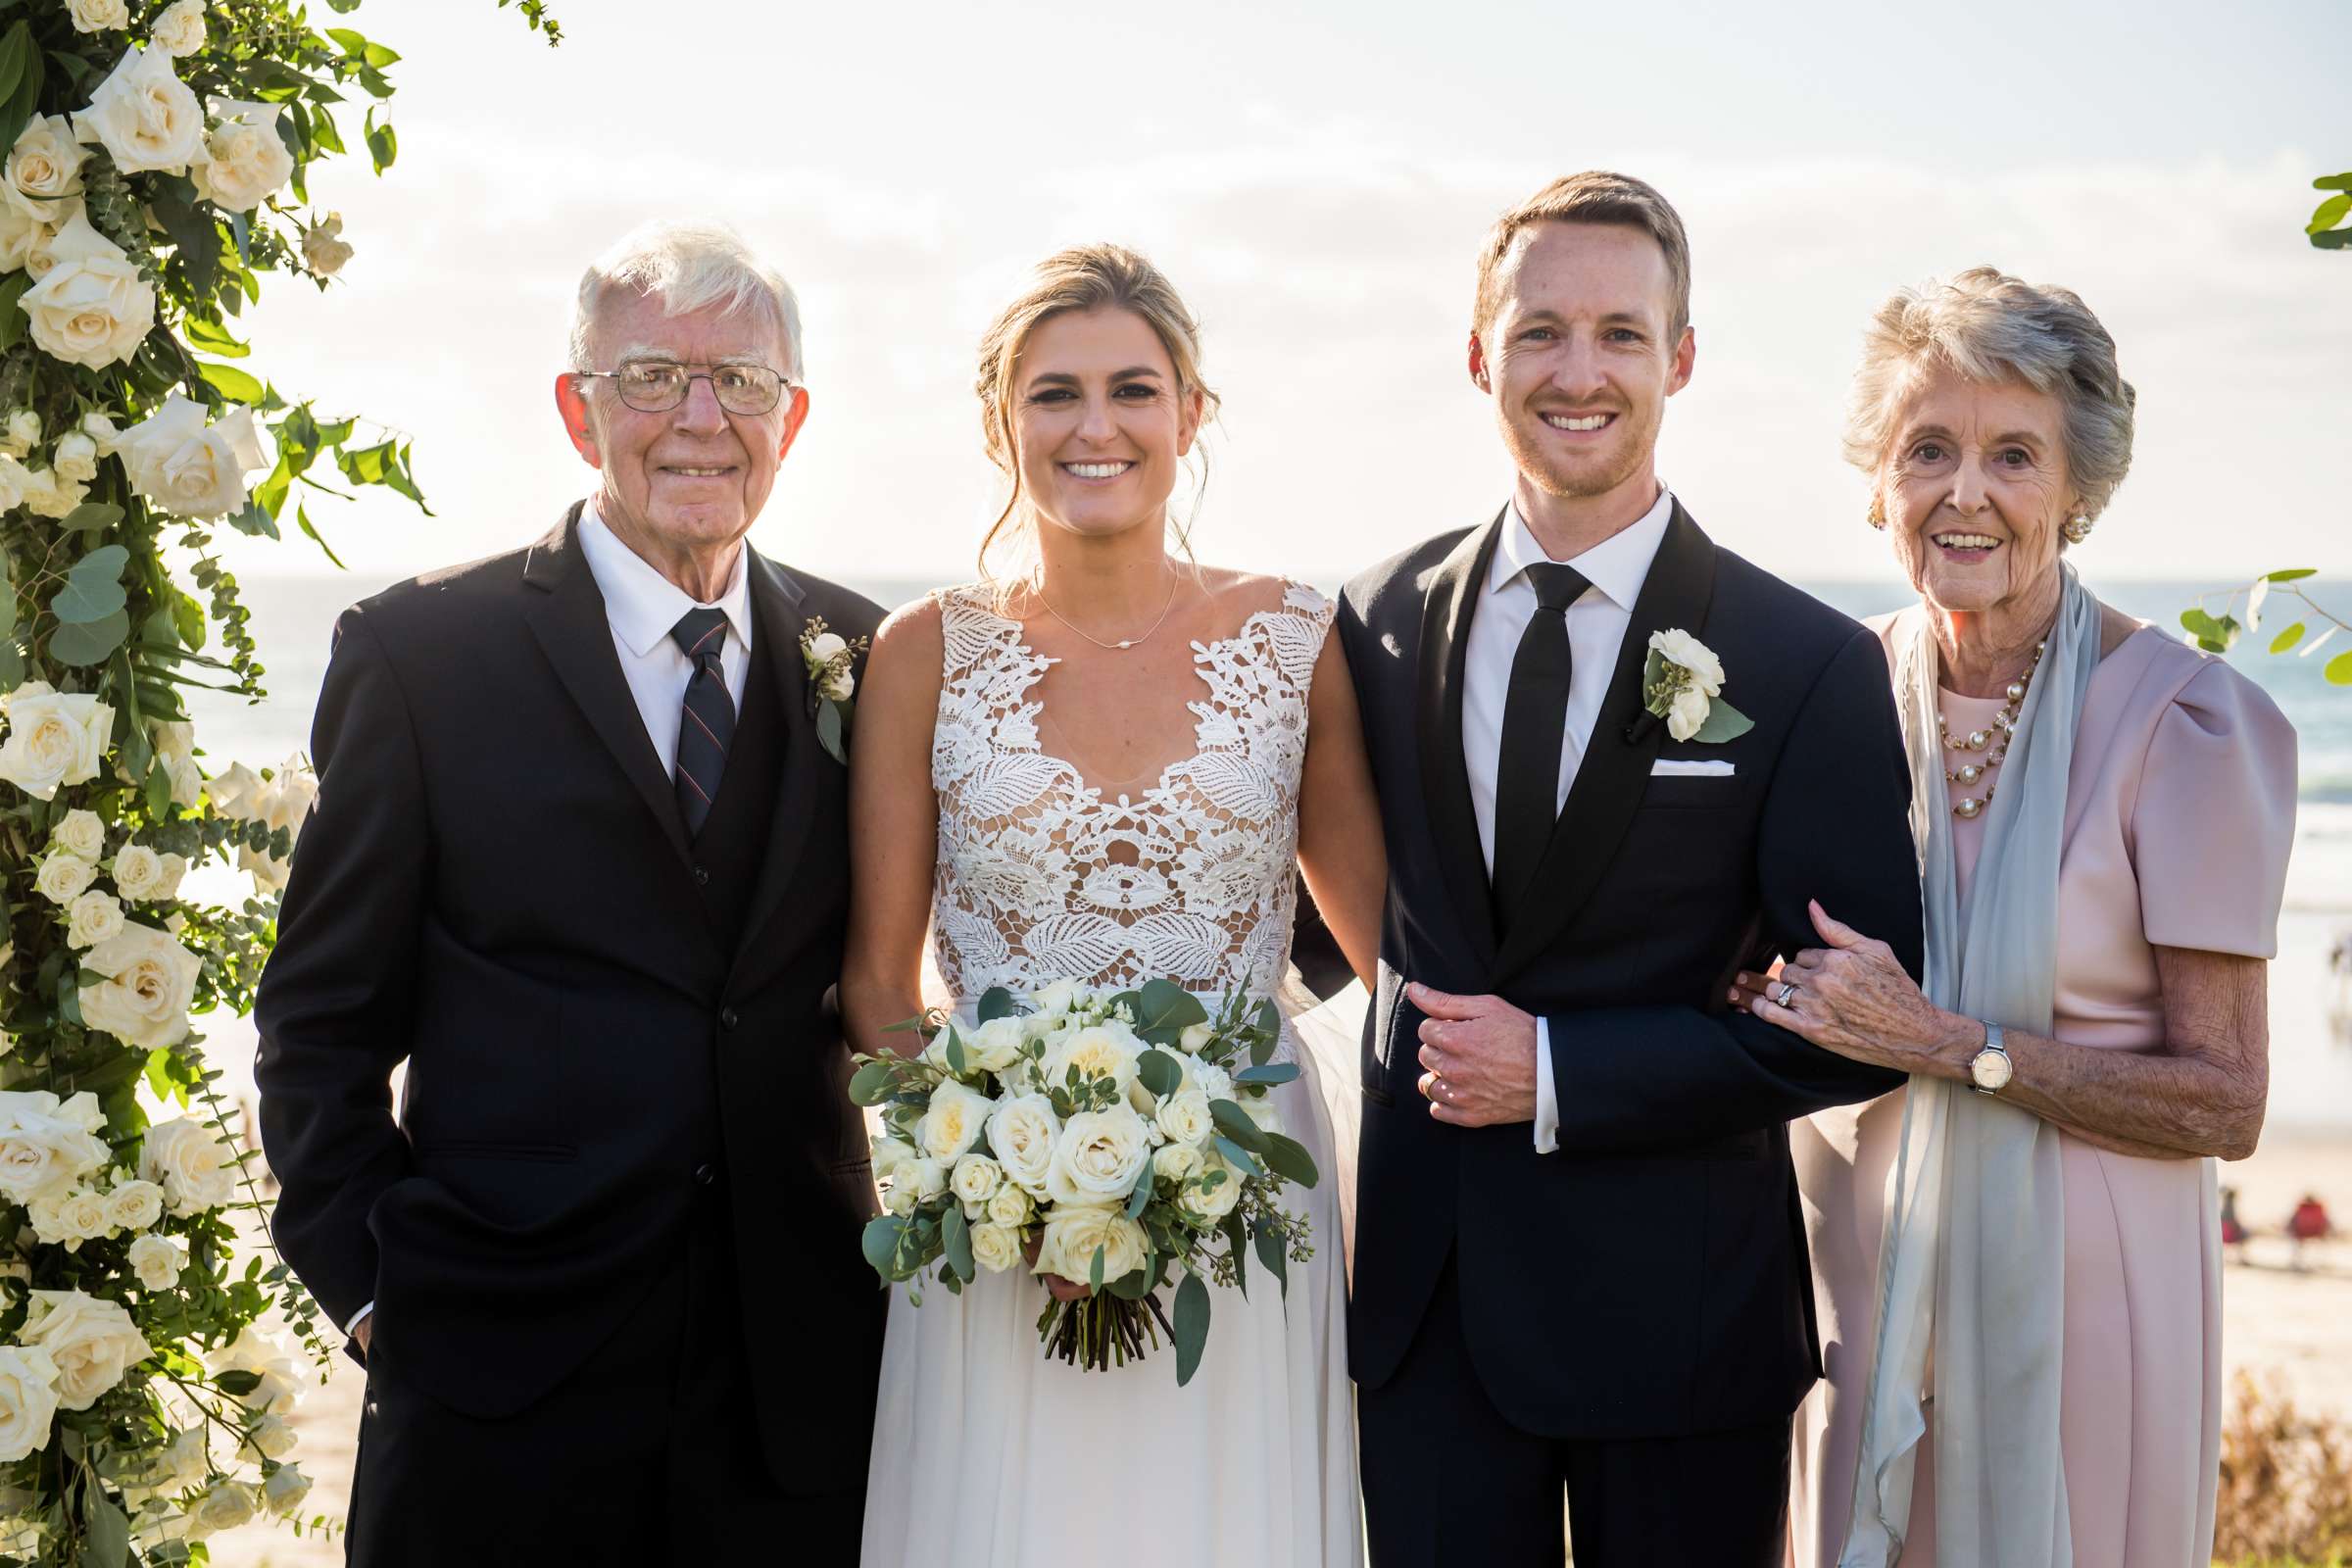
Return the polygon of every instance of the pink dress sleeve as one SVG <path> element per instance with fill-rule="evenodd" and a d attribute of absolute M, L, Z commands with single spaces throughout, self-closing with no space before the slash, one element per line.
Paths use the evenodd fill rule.
<path fill-rule="evenodd" d="M 2143 767 L 2133 817 L 2134 859 L 2146 941 L 2154 945 L 2270 958 L 2278 953 L 2278 925 L 2294 827 L 2297 785 L 2296 732 L 2265 691 L 2219 660 L 2208 662 L 2177 692 L 2157 721 Z"/>

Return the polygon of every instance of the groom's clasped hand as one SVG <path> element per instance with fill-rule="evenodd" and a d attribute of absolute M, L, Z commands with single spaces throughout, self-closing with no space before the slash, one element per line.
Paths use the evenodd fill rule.
<path fill-rule="evenodd" d="M 1791 1414 L 1820 1371 L 1811 1276 L 1784 1124 L 1902 1081 L 1843 1048 L 1840 1019 L 1886 1026 L 1890 976 L 1920 972 L 1920 890 L 1901 740 L 1879 638 L 1715 543 L 1654 468 L 1665 407 L 1693 377 L 1690 245 L 1673 206 L 1641 180 L 1594 172 L 1556 180 L 1500 218 L 1480 248 L 1463 373 L 1494 414 L 1504 495 L 1326 593 L 1199 561 L 1169 502 L 1216 405 L 1194 314 L 1151 261 L 1109 244 L 1051 256 L 983 336 L 976 379 L 987 455 L 1007 491 L 974 581 L 884 611 L 745 542 L 811 409 L 793 290 L 727 229 L 651 224 L 588 268 L 552 405 L 594 483 L 529 547 L 395 587 L 343 614 L 314 731 L 321 781 L 261 993 L 259 1078 L 282 1250 L 365 1363 L 368 1384 L 348 1540 L 357 1565 L 754 1562 L 1253 1568 L 1560 1563 L 1570 1520 L 1579 1565 L 1776 1565 L 1786 1552 Z M 1301 997 L 1290 959 L 1295 928 L 1374 998 L 1359 1036 Z"/>

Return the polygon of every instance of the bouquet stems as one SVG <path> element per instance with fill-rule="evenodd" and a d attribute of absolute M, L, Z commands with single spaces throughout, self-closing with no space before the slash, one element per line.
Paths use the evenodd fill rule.
<path fill-rule="evenodd" d="M 1047 1357 L 1057 1357 L 1086 1371 L 1108 1369 L 1145 1356 L 1147 1348 L 1159 1348 L 1162 1330 L 1172 1342 L 1175 1333 L 1154 1293 L 1132 1300 L 1099 1292 L 1073 1301 L 1052 1300 L 1039 1324 Z"/>

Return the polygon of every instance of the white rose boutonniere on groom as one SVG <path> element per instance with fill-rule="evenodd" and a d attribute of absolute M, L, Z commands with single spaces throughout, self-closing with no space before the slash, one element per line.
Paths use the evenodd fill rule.
<path fill-rule="evenodd" d="M 1676 742 L 1723 743 L 1752 729 L 1754 722 L 1720 698 L 1726 675 L 1717 656 L 1689 632 L 1672 627 L 1650 635 L 1642 684 L 1645 710 L 1666 721 L 1669 734 Z"/>
<path fill-rule="evenodd" d="M 828 630 L 822 617 L 811 617 L 804 628 L 800 641 L 808 680 L 810 713 L 815 720 L 820 744 L 835 760 L 847 765 L 847 740 L 854 715 L 855 661 L 868 648 L 870 639 L 848 640 Z"/>

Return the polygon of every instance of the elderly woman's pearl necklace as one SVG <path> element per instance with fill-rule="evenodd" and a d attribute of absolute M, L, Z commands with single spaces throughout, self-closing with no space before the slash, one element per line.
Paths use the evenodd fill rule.
<path fill-rule="evenodd" d="M 1994 713 L 1987 728 L 1971 731 L 1963 739 L 1953 740 L 1940 707 L 1936 714 L 1939 742 L 1944 749 L 1966 756 L 1995 747 L 1983 761 L 1968 760 L 1956 769 L 1948 767 L 1944 770 L 1946 781 L 1972 787 L 1984 778 L 2005 760 L 2022 708 L 2035 670 L 2046 650 L 2046 639 L 2037 642 L 2024 672 L 2004 688 L 2005 705 Z M 1963 819 L 1975 819 L 1990 805 L 1994 789 L 1988 783 L 1982 797 L 1966 797 L 1951 807 L 1954 814 Z"/>

